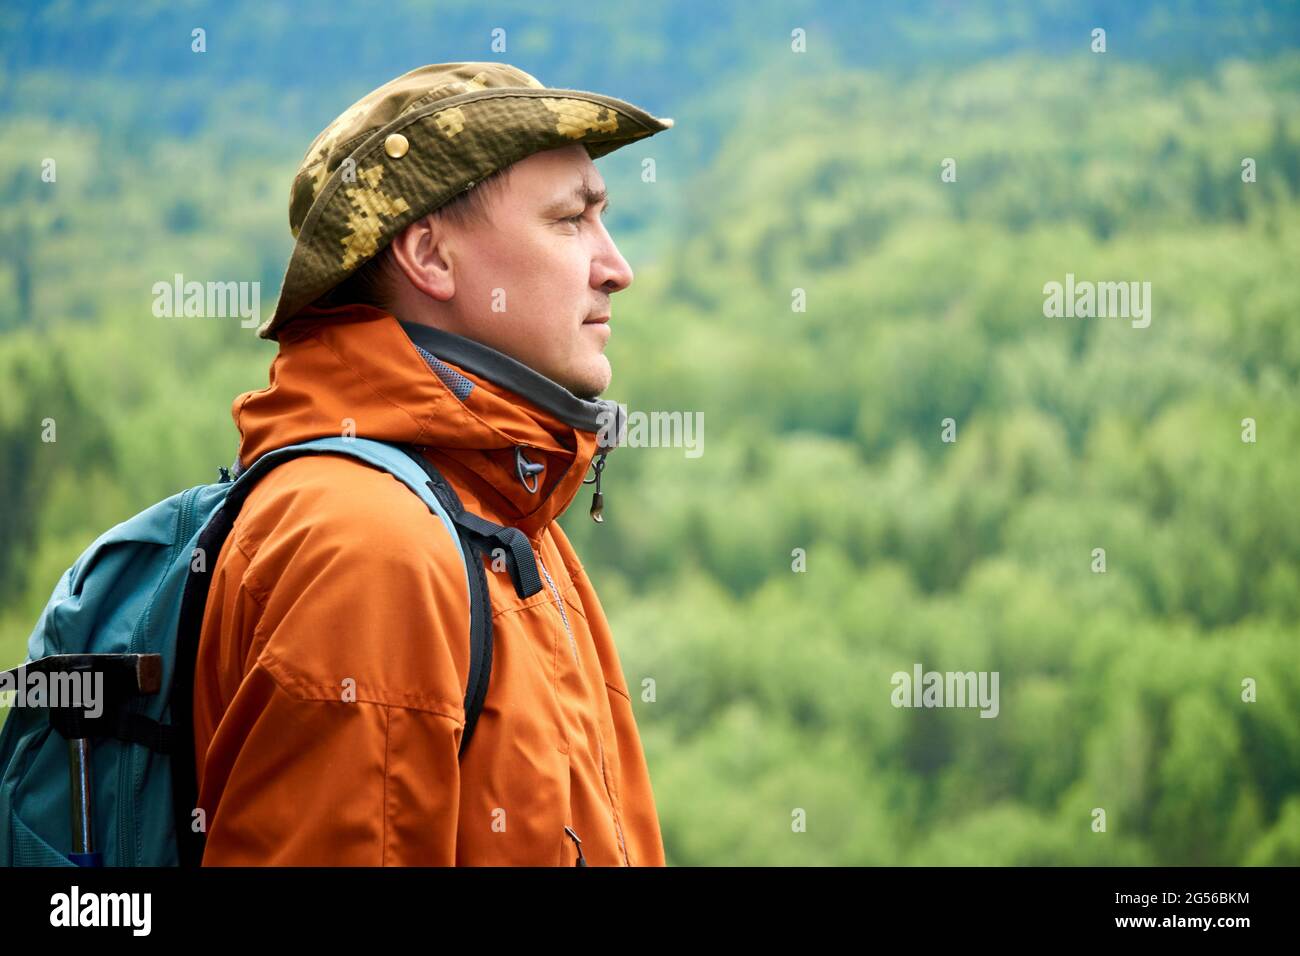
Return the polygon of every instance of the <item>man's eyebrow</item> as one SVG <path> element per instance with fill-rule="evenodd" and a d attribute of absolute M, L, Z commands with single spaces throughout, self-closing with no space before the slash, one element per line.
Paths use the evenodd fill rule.
<path fill-rule="evenodd" d="M 584 208 L 597 204 L 603 203 L 602 211 L 609 206 L 607 188 L 595 189 L 585 181 L 580 184 L 568 195 L 549 204 L 544 210 L 544 215 L 557 215 L 563 212 L 575 201 L 584 203 Z"/>

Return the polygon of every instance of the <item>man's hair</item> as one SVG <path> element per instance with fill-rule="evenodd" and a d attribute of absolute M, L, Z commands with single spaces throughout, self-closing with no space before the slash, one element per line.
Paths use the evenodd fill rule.
<path fill-rule="evenodd" d="M 317 299 L 317 303 L 327 308 L 351 304 L 371 305 L 390 312 L 392 283 L 399 271 L 390 242 L 334 288 Z M 487 223 L 490 219 L 492 202 L 504 191 L 508 183 L 510 166 L 495 172 L 433 211 L 427 216 L 460 227 Z"/>

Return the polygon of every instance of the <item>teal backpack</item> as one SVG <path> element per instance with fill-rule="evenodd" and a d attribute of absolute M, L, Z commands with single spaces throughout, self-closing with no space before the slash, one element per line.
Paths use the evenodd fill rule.
<path fill-rule="evenodd" d="M 330 437 L 274 449 L 234 476 L 222 467 L 220 482 L 193 487 L 162 501 L 102 534 L 62 576 L 30 637 L 26 663 L 4 674 L 8 687 L 49 687 L 43 703 L 11 708 L 0 734 L 0 866 L 199 866 L 205 836 L 195 810 L 197 788 L 192 721 L 194 670 L 201 624 L 213 566 L 250 489 L 275 466 L 309 453 L 345 455 L 392 474 L 420 497 L 460 547 L 470 598 L 471 663 L 465 700 L 466 721 L 459 752 L 463 758 L 488 689 L 492 660 L 491 610 L 482 557 L 503 552 L 517 594 L 527 598 L 543 588 L 530 543 L 523 533 L 465 512 L 454 490 L 416 448 L 359 438 Z M 84 700 L 52 694 L 56 683 L 67 689 L 73 681 L 92 681 L 103 688 L 92 716 Z"/>

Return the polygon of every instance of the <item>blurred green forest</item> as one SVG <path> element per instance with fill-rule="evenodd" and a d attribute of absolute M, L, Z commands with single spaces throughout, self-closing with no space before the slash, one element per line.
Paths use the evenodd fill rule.
<path fill-rule="evenodd" d="M 0 70 L 0 484 L 0 664 L 13 666 L 58 576 L 102 530 L 181 488 L 213 479 L 238 445 L 229 410 L 236 394 L 264 386 L 274 347 L 232 319 L 155 319 L 151 286 L 174 275 L 261 281 L 263 315 L 271 310 L 290 247 L 286 197 L 294 168 L 316 131 L 370 87 L 426 61 L 506 59 L 556 86 L 601 89 L 677 120 L 673 131 L 599 161 L 613 200 L 607 223 L 637 275 L 617 301 L 610 397 L 634 409 L 703 412 L 705 449 L 621 448 L 608 460 L 604 525 L 587 519 L 584 493 L 563 520 L 610 616 L 635 704 L 671 864 L 1300 865 L 1300 12 L 1284 3 L 723 4 L 708 13 L 675 1 L 630 16 L 512 2 L 455 14 L 415 1 L 369 10 L 239 4 L 52 4 L 7 10 Z M 1000 672 L 1000 713 L 892 707 L 892 674 L 925 670 Z M 1077 279 L 1151 282 L 1153 320 L 1044 318 L 1043 285 Z M 517 38 L 503 55 L 487 47 L 496 25 Z M 208 29 L 208 54 L 189 52 L 191 27 Z M 1108 29 L 1108 53 L 1088 52 L 1092 27 Z M 807 29 L 808 53 L 790 52 L 793 28 Z M 57 160 L 57 183 L 41 181 L 43 159 Z M 657 181 L 641 181 L 643 158 L 656 159 Z M 44 419 L 57 421 L 57 442 L 41 442 Z M 1106 810 L 1106 832 L 1093 832 L 1093 808 Z"/>

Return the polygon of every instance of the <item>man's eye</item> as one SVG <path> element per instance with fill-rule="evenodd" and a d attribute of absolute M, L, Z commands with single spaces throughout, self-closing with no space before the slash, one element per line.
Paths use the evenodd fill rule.
<path fill-rule="evenodd" d="M 563 218 L 559 221 L 577 224 L 581 223 L 587 216 L 588 210 L 584 210 L 572 216 Z M 607 211 L 607 207 L 602 208 L 599 215 L 603 219 Z"/>

